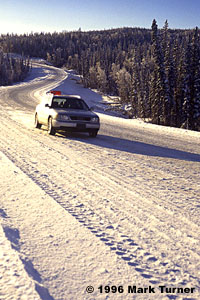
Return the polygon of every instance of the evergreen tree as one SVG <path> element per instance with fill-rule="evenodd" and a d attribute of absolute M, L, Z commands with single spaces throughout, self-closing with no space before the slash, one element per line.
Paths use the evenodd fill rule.
<path fill-rule="evenodd" d="M 194 61 L 195 65 L 194 80 L 194 104 L 193 102 L 194 108 L 193 107 L 194 112 L 193 116 L 194 128 L 192 129 L 196 130 L 200 130 L 200 53 L 199 38 L 199 34 L 197 26 L 195 31 L 194 38 L 194 50 L 196 57 Z"/>
<path fill-rule="evenodd" d="M 200 110 L 200 54 L 199 39 L 198 28 L 196 27 L 193 35 L 192 42 L 188 46 L 186 58 L 186 65 L 185 88 L 185 94 L 183 107 L 184 115 L 184 122 L 182 127 L 189 129 L 196 130 L 199 128 Z"/>
<path fill-rule="evenodd" d="M 164 28 L 163 37 L 163 42 L 162 44 L 164 56 L 165 79 L 165 90 L 166 96 L 165 94 L 164 113 L 164 125 L 168 126 L 172 124 L 172 111 L 174 104 L 174 81 L 175 83 L 174 65 L 172 52 L 171 41 L 169 36 L 168 27 L 168 21 L 166 20 Z"/>
<path fill-rule="evenodd" d="M 152 114 L 151 119 L 152 117 L 152 122 L 158 124 L 164 124 L 165 126 L 166 120 L 166 103 L 168 103 L 168 99 L 166 99 L 165 76 L 164 64 L 164 60 L 162 51 L 158 34 L 158 30 L 156 21 L 154 18 L 152 25 L 152 53 L 153 71 L 151 77 L 151 84 L 150 91 L 151 103 L 152 107 L 151 108 Z"/>
<path fill-rule="evenodd" d="M 144 119 L 149 118 L 151 115 L 151 105 L 149 101 L 150 97 L 149 96 L 149 85 L 150 77 L 149 64 L 148 57 L 147 57 L 143 59 L 140 66 L 140 85 L 139 90 L 140 88 L 139 102 L 138 109 L 139 113 L 139 117 L 143 118 Z"/>
<path fill-rule="evenodd" d="M 180 45 L 177 39 L 174 44 L 173 52 L 174 72 L 174 104 L 172 108 L 171 117 L 171 125 L 177 127 L 181 127 L 181 126 L 183 122 L 183 113 L 184 93 L 184 82 L 186 69 L 185 66 L 185 50 L 180 48 Z"/>
<path fill-rule="evenodd" d="M 133 116 L 136 117 L 140 117 L 140 107 L 139 103 L 141 103 L 142 89 L 140 78 L 140 60 L 135 50 L 134 53 L 132 67 L 131 74 L 132 72 L 132 84 L 131 97 L 131 101 Z"/>

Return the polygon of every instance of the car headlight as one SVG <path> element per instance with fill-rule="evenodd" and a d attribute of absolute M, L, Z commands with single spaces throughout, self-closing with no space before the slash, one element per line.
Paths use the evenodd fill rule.
<path fill-rule="evenodd" d="M 67 115 L 62 114 L 58 114 L 56 118 L 57 120 L 62 121 L 69 121 L 70 119 L 71 118 Z"/>
<path fill-rule="evenodd" d="M 91 122 L 96 123 L 100 122 L 99 121 L 99 118 L 97 117 L 93 117 L 92 119 L 91 117 Z"/>

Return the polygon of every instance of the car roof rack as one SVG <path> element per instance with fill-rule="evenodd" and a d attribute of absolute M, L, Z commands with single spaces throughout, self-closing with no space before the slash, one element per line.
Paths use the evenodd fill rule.
<path fill-rule="evenodd" d="M 81 99 L 80 95 L 75 95 L 61 94 L 63 95 L 59 95 L 64 98 L 66 97 L 71 98 L 76 98 L 77 100 L 77 98 L 80 99 Z M 56 97 L 57 96 L 60 96 L 56 94 L 57 95 L 53 95 Z"/>

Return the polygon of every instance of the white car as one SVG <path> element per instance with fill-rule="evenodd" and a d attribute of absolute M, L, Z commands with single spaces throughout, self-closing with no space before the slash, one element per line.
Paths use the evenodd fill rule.
<path fill-rule="evenodd" d="M 46 125 L 49 134 L 54 135 L 58 131 L 81 132 L 88 132 L 91 137 L 96 137 L 97 134 L 100 127 L 100 123 L 99 118 L 88 106 L 83 99 L 80 98 L 80 96 L 70 95 L 61 95 L 61 93 L 57 91 L 52 91 L 46 99 L 36 107 L 35 114 L 35 127 L 40 129 L 42 125 Z"/>

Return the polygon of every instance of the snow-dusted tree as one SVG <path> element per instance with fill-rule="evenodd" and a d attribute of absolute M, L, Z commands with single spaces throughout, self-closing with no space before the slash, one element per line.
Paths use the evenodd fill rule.
<path fill-rule="evenodd" d="M 88 86 L 90 86 L 92 88 L 97 88 L 98 83 L 97 76 L 96 68 L 94 67 L 90 67 L 88 77 Z"/>
<path fill-rule="evenodd" d="M 151 75 L 150 91 L 151 105 L 152 105 L 151 110 L 152 116 L 151 114 L 152 121 L 153 123 L 160 124 L 165 124 L 166 104 L 169 101 L 166 97 L 165 77 L 164 60 L 164 59 L 160 43 L 160 40 L 158 34 L 158 30 L 156 21 L 154 18 L 152 25 L 152 53 L 153 71 Z"/>
<path fill-rule="evenodd" d="M 109 85 L 111 88 L 111 93 L 116 94 L 118 93 L 117 81 L 118 77 L 118 73 L 120 69 L 120 66 L 114 63 L 113 63 L 111 67 L 111 71 L 109 77 Z"/>
<path fill-rule="evenodd" d="M 175 42 L 174 40 L 173 54 L 174 70 L 174 104 L 172 108 L 171 115 L 171 125 L 176 127 L 180 127 L 182 125 L 183 121 L 183 112 L 184 92 L 184 84 L 186 68 L 185 67 L 186 56 L 185 49 L 181 47 L 180 40 L 179 42 L 177 38 Z"/>
<path fill-rule="evenodd" d="M 22 80 L 26 75 L 29 70 L 29 60 L 30 59 L 26 60 L 23 58 L 13 58 L 11 55 L 3 53 L 2 49 L 0 47 L 0 85 L 8 85 L 13 83 L 14 82 Z"/>
<path fill-rule="evenodd" d="M 7 64 L 6 68 L 7 72 L 7 82 L 8 84 L 12 84 L 14 80 L 15 72 L 13 66 L 13 60 L 7 53 Z"/>
<path fill-rule="evenodd" d="M 96 63 L 98 64 L 89 68 L 89 73 L 87 77 L 88 86 L 90 86 L 92 88 L 96 88 L 103 92 L 106 92 L 107 90 L 107 79 L 105 71 L 101 68 L 100 63 Z"/>
<path fill-rule="evenodd" d="M 131 71 L 132 75 L 132 80 L 131 97 L 131 101 L 133 116 L 136 117 L 140 117 L 140 110 L 139 103 L 143 102 L 142 101 L 141 96 L 142 98 L 142 87 L 140 79 L 140 72 L 141 68 L 140 64 L 140 60 L 138 56 L 138 52 L 135 50 L 133 54 L 132 69 Z"/>
<path fill-rule="evenodd" d="M 47 51 L 46 58 L 47 62 L 52 63 L 54 63 L 52 61 L 52 57 L 50 53 L 48 52 Z"/>
<path fill-rule="evenodd" d="M 7 78 L 6 71 L 6 67 L 5 63 L 4 54 L 2 50 L 0 48 L 0 85 L 6 85 Z"/>
<path fill-rule="evenodd" d="M 98 87 L 100 91 L 105 92 L 107 91 L 107 79 L 105 71 L 101 68 L 100 63 L 98 63 L 96 67 L 97 77 L 97 81 Z"/>
<path fill-rule="evenodd" d="M 184 122 L 182 126 L 183 127 L 188 129 L 197 130 L 199 129 L 200 121 L 200 55 L 199 38 L 199 34 L 197 26 L 193 35 L 192 42 L 188 46 L 186 57 L 186 65 L 185 88 L 185 94 L 183 107 L 184 117 Z"/>
<path fill-rule="evenodd" d="M 193 114 L 194 122 L 194 130 L 196 130 L 200 131 L 200 70 L 197 70 L 195 74 L 195 86 L 194 84 L 195 91 L 194 108 L 194 116 Z"/>
<path fill-rule="evenodd" d="M 194 76 L 194 104 L 193 102 L 194 108 L 193 107 L 194 112 L 193 117 L 194 126 L 194 130 L 200 130 L 200 58 L 199 33 L 198 28 L 196 28 L 194 38 L 194 52 L 196 53 L 197 57 L 195 60 L 196 65 Z"/>
<path fill-rule="evenodd" d="M 149 64 L 148 55 L 147 57 L 143 59 L 140 65 L 140 81 L 139 79 L 140 84 L 140 88 L 138 106 L 138 116 L 145 119 L 150 117 L 151 113 L 151 105 L 149 102 L 149 87 L 150 75 Z"/>
<path fill-rule="evenodd" d="M 130 73 L 124 68 L 121 68 L 117 74 L 117 82 L 118 92 L 122 103 L 128 103 L 130 102 L 131 94 L 132 82 Z"/>
<path fill-rule="evenodd" d="M 164 125 L 172 125 L 172 112 L 174 105 L 174 97 L 175 77 L 175 72 L 172 51 L 171 41 L 168 30 L 168 21 L 166 20 L 163 31 L 163 36 L 162 45 L 164 56 L 165 77 L 165 90 L 166 96 L 165 94 L 164 111 Z"/>

